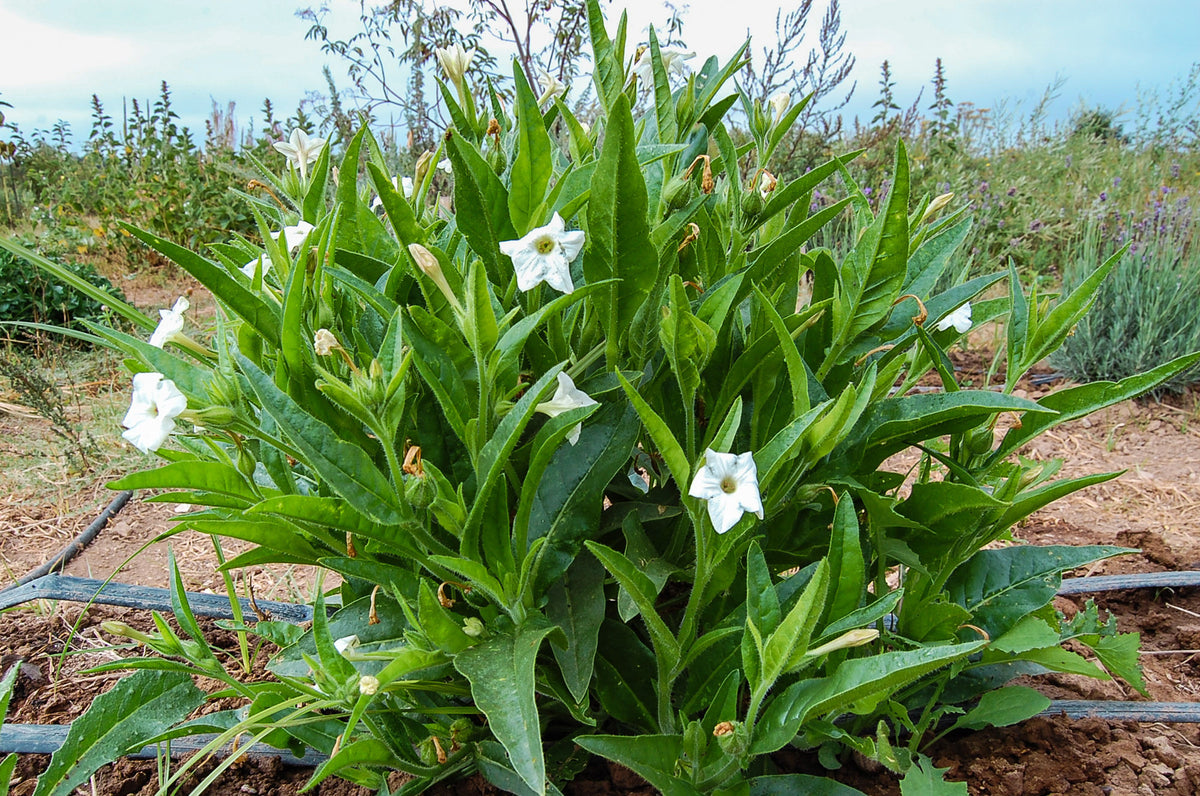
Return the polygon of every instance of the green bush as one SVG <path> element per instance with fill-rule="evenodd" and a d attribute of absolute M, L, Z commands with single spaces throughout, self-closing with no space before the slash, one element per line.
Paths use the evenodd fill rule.
<path fill-rule="evenodd" d="M 1168 238 L 1158 236 L 1147 243 L 1133 243 L 1123 254 L 1119 264 L 1101 289 L 1091 311 L 1079 323 L 1052 361 L 1053 365 L 1077 381 L 1118 380 L 1156 367 L 1200 346 L 1200 256 L 1200 252 Z M 1079 253 L 1064 272 L 1064 291 L 1074 288 L 1117 244 L 1102 239 L 1100 230 L 1094 227 L 1079 248 Z M 1159 391 L 1177 392 L 1200 380 L 1200 369 L 1190 367 L 1160 386 Z"/>
<path fill-rule="evenodd" d="M 83 320 L 101 320 L 107 316 L 104 306 L 97 300 L 44 274 L 7 251 L 0 250 L 0 323 L 42 323 L 76 327 Z M 122 292 L 89 264 L 61 261 L 60 265 L 88 283 L 123 300 Z"/>

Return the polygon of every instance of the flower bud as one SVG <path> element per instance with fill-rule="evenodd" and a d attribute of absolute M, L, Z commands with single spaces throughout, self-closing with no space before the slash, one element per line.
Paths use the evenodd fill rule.
<path fill-rule="evenodd" d="M 485 628 L 481 620 L 476 617 L 469 617 L 464 620 L 463 633 L 472 638 L 479 638 L 485 633 Z"/>
<path fill-rule="evenodd" d="M 954 197 L 954 192 L 948 192 L 934 198 L 926 209 L 922 216 L 920 223 L 923 224 L 929 223 L 937 214 L 951 202 Z"/>
<path fill-rule="evenodd" d="M 752 220 L 760 214 L 765 204 L 762 196 L 758 190 L 752 189 L 743 194 L 741 208 L 743 216 L 746 220 Z"/>
<path fill-rule="evenodd" d="M 487 161 L 497 176 L 502 175 L 507 166 L 507 158 L 502 148 L 498 146 L 493 148 L 488 152 Z"/>
<path fill-rule="evenodd" d="M 408 246 L 409 253 L 422 273 L 432 280 L 450 304 L 459 312 L 463 311 L 462 305 L 454 294 L 447 281 L 436 256 L 422 245 L 414 243 Z"/>
<path fill-rule="evenodd" d="M 429 508 L 437 497 L 437 487 L 427 475 L 408 475 L 404 480 L 405 498 L 415 509 L 422 510 Z"/>
<path fill-rule="evenodd" d="M 731 757 L 738 759 L 745 755 L 749 747 L 749 741 L 744 724 L 737 721 L 723 721 L 716 725 L 713 734 L 722 750 Z"/>
<path fill-rule="evenodd" d="M 662 197 L 669 210 L 678 210 L 687 204 L 694 196 L 694 187 L 691 181 L 679 175 L 670 178 L 664 186 Z"/>
<path fill-rule="evenodd" d="M 768 101 L 772 111 L 772 116 L 775 121 L 779 120 L 791 105 L 792 98 L 790 93 L 781 91 L 773 95 Z"/>
<path fill-rule="evenodd" d="M 994 441 L 993 432 L 989 427 L 985 426 L 979 428 L 973 429 L 967 432 L 965 442 L 966 447 L 969 453 L 976 455 L 981 455 L 991 451 Z"/>

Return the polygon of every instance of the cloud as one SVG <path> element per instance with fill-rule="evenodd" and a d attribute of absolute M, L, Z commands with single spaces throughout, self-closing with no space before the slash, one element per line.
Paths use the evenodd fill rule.
<path fill-rule="evenodd" d="M 140 46 L 136 40 L 126 35 L 86 33 L 65 30 L 43 23 L 27 19 L 0 7 L 0 29 L 5 31 L 4 46 L 0 48 L 0 74 L 5 75 L 3 90 L 13 92 L 60 86 L 66 82 L 77 81 L 85 75 L 91 80 L 100 80 L 127 70 L 140 60 Z"/>

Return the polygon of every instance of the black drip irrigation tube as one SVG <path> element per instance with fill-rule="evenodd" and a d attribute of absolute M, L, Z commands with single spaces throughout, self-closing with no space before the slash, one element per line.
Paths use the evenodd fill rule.
<path fill-rule="evenodd" d="M 53 558 L 0 592 L 0 611 L 40 598 L 168 611 L 172 610 L 170 590 L 52 574 L 85 547 L 129 500 L 133 492 L 122 492 L 106 507 L 93 523 Z M 1039 717 L 1098 718 L 1109 721 L 1200 723 L 1200 703 L 1176 702 L 1125 702 L 1106 700 L 1055 700 Z M 1142 588 L 1171 588 L 1200 586 L 1200 570 L 1070 578 L 1062 580 L 1058 595 L 1068 595 Z M 61 748 L 70 725 L 6 724 L 0 727 L 0 754 L 51 754 Z M 252 601 L 239 600 L 244 612 L 299 624 L 312 620 L 312 606 L 272 601 Z M 194 614 L 214 618 L 234 618 L 229 598 L 221 595 L 184 592 Z M 239 751 L 255 757 L 278 757 L 285 765 L 318 766 L 329 757 L 311 750 L 300 756 L 257 744 Z M 215 737 L 209 734 L 175 739 L 169 744 L 171 755 L 185 755 L 199 750 Z M 162 752 L 159 746 L 147 746 L 126 756 L 133 758 L 153 758 Z M 225 746 L 218 754 L 232 754 L 233 746 Z"/>
<path fill-rule="evenodd" d="M 57 569 L 65 568 L 66 563 L 86 547 L 108 523 L 111 518 L 123 508 L 133 495 L 133 491 L 123 491 L 114 498 L 87 528 L 48 561 L 28 573 L 13 584 L 0 592 L 27 584 Z"/>

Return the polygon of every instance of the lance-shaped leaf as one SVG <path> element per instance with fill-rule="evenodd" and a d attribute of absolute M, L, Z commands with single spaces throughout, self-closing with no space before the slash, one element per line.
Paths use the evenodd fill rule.
<path fill-rule="evenodd" d="M 498 285 L 506 286 L 512 277 L 512 269 L 500 252 L 499 241 L 518 239 L 509 214 L 508 192 L 491 167 L 472 144 L 450 130 L 447 134 L 447 151 L 454 173 L 454 198 L 457 228 L 463 234 L 471 248 L 485 262 L 491 282 Z"/>
<path fill-rule="evenodd" d="M 510 187 L 508 195 L 508 206 L 511 220 L 519 238 L 541 222 L 536 213 L 543 202 L 553 169 L 551 158 L 551 143 L 537 101 L 518 60 L 514 59 L 513 70 L 517 115 L 517 150 L 510 172 Z"/>
<path fill-rule="evenodd" d="M 85 713 L 72 723 L 62 747 L 54 753 L 46 770 L 39 778 L 34 796 L 68 796 L 103 765 L 112 762 L 183 719 L 204 701 L 204 693 L 193 684 L 191 676 L 177 672 L 143 670 L 122 679 L 107 692 L 95 698 Z"/>
<path fill-rule="evenodd" d="M 675 775 L 683 749 L 683 737 L 679 735 L 643 735 L 639 736 L 589 735 L 576 738 L 575 742 L 589 752 L 601 756 L 628 768 L 641 776 L 665 796 L 698 796 L 699 792 L 689 783 Z"/>
<path fill-rule="evenodd" d="M 535 793 L 546 793 L 547 782 L 540 727 L 535 699 L 535 660 L 543 639 L 555 629 L 541 619 L 522 626 L 512 634 L 498 635 L 457 655 L 453 665 L 470 682 L 473 703 L 487 716 L 489 728 L 507 751 L 512 767 Z"/>
<path fill-rule="evenodd" d="M 583 264 L 585 280 L 590 283 L 615 278 L 619 280 L 597 294 L 595 302 L 609 337 L 608 346 L 612 356 L 642 303 L 650 293 L 657 277 L 658 255 L 652 243 L 647 218 L 647 193 L 645 179 L 636 155 L 636 135 L 628 99 L 621 95 L 615 103 L 608 121 L 602 152 L 592 179 L 588 211 L 588 235 Z"/>

